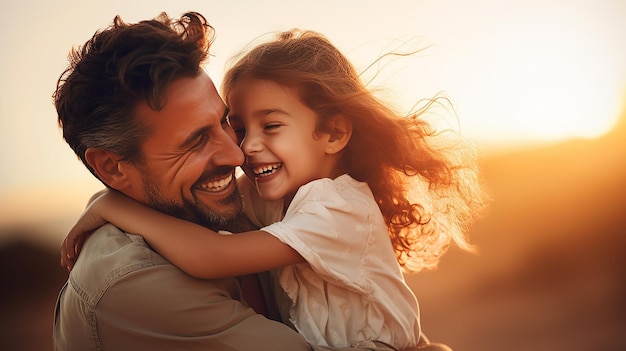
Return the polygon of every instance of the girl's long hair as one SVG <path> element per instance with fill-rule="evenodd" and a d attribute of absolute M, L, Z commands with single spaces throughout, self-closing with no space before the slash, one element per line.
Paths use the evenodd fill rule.
<path fill-rule="evenodd" d="M 432 98 L 407 117 L 396 113 L 366 88 L 356 70 L 343 54 L 323 36 L 316 32 L 293 30 L 279 34 L 278 39 L 257 46 L 238 59 L 225 76 L 222 87 L 223 95 L 227 101 L 231 89 L 242 78 L 266 79 L 295 89 L 303 103 L 316 112 L 320 120 L 318 129 L 324 130 L 325 122 L 339 114 L 350 120 L 353 126 L 352 136 L 342 155 L 341 164 L 352 177 L 369 185 L 387 224 L 389 233 L 398 261 L 406 272 L 414 272 L 435 266 L 452 241 L 462 248 L 471 250 L 466 233 L 485 202 L 485 195 L 480 184 L 475 150 L 453 130 L 436 130 L 429 120 L 437 117 L 436 111 L 448 104 L 446 98 Z"/>

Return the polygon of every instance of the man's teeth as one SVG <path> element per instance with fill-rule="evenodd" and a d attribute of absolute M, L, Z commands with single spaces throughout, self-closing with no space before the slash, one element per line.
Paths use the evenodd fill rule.
<path fill-rule="evenodd" d="M 254 168 L 252 170 L 255 175 L 261 177 L 267 176 L 274 173 L 276 171 L 281 168 L 281 164 L 280 163 L 277 163 L 273 164 L 269 164 Z"/>
<path fill-rule="evenodd" d="M 200 184 L 200 188 L 204 190 L 215 192 L 220 191 L 226 188 L 232 182 L 233 178 L 233 174 L 231 174 L 227 176 L 227 177 L 215 180 L 212 180 L 202 184 Z"/>

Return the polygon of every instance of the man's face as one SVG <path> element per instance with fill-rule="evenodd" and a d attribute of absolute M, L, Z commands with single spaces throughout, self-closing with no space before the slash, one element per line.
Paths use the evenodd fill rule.
<path fill-rule="evenodd" d="M 143 160 L 131 166 L 129 180 L 134 183 L 131 192 L 126 194 L 154 208 L 208 227 L 216 228 L 230 221 L 241 212 L 242 204 L 235 180 L 234 169 L 244 161 L 243 154 L 236 144 L 236 137 L 226 118 L 228 112 L 213 83 L 207 74 L 203 72 L 194 78 L 183 78 L 172 82 L 165 92 L 165 107 L 159 111 L 151 110 L 145 102 L 139 105 L 136 110 L 138 117 L 149 129 L 150 133 L 141 146 Z"/>

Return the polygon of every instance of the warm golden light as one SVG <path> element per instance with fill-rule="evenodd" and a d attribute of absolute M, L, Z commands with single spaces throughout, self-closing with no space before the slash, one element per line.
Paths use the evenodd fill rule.
<path fill-rule="evenodd" d="M 462 122 L 471 130 L 470 134 L 491 142 L 554 141 L 577 137 L 590 138 L 600 136 L 611 129 L 619 117 L 623 103 L 622 99 L 626 82 L 623 65 L 616 60 L 613 43 L 589 28 L 583 28 L 571 18 L 554 15 L 548 17 L 537 13 L 525 16 L 514 17 L 496 31 L 484 35 L 470 51 L 454 73 L 464 78 L 452 78 L 450 85 L 453 97 L 459 101 Z"/>
<path fill-rule="evenodd" d="M 376 82 L 401 109 L 409 109 L 416 101 L 444 91 L 456 108 L 462 133 L 475 141 L 481 149 L 481 168 L 494 201 L 484 219 L 472 230 L 471 241 L 478 246 L 478 256 L 450 250 L 437 270 L 407 277 L 421 304 L 423 328 L 431 340 L 448 344 L 455 350 L 624 350 L 624 282 L 626 262 L 625 235 L 626 116 L 623 111 L 626 93 L 626 0 L 476 0 L 469 2 L 449 0 L 327 0 L 287 2 L 279 0 L 250 1 L 128 0 L 37 2 L 5 0 L 0 3 L 0 31 L 4 32 L 0 71 L 0 245 L 4 269 L 2 294 L 5 338 L 0 337 L 2 349 L 31 350 L 50 349 L 55 299 L 67 275 L 58 265 L 59 244 L 93 193 L 103 187 L 74 156 L 59 132 L 51 96 L 57 79 L 67 64 L 67 50 L 86 41 L 97 29 L 106 27 L 117 13 L 128 23 L 150 18 L 164 11 L 175 17 L 190 9 L 205 14 L 217 32 L 207 70 L 218 86 L 227 60 L 260 34 L 294 28 L 313 29 L 327 35 L 360 68 L 366 67 L 384 51 L 407 40 L 410 48 L 433 44 L 427 51 L 384 67 Z M 30 249 L 19 241 L 37 243 L 48 251 Z M 619 127 L 606 135 L 619 117 L 623 118 Z M 502 146 L 520 147 L 514 153 Z"/>

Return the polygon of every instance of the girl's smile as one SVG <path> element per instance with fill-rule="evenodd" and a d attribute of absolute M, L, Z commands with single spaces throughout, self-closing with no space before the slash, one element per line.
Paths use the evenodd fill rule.
<path fill-rule="evenodd" d="M 256 166 L 252 167 L 248 165 L 247 166 L 250 170 L 253 175 L 255 183 L 257 185 L 257 189 L 259 183 L 269 182 L 278 177 L 282 168 L 282 163 L 271 163 L 273 164 L 268 164 L 260 166 Z"/>
<path fill-rule="evenodd" d="M 274 174 L 282 168 L 282 163 L 273 163 L 275 164 L 270 164 L 259 166 L 250 167 L 256 178 L 264 178 L 273 174 Z"/>

